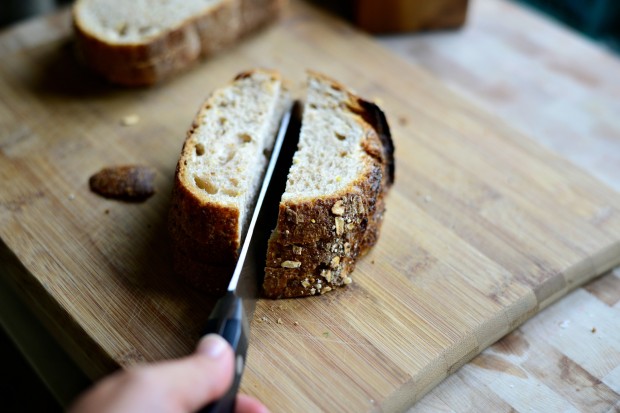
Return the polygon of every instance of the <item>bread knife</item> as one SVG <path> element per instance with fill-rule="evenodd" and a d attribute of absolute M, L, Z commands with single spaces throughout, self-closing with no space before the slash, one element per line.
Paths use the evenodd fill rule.
<path fill-rule="evenodd" d="M 282 171 L 284 171 L 284 184 L 287 170 L 286 161 L 289 167 L 293 157 L 280 157 L 286 136 L 295 132 L 291 130 L 291 117 L 298 104 L 294 104 L 283 116 L 255 206 L 245 237 L 234 272 L 225 295 L 218 300 L 210 315 L 203 335 L 214 333 L 219 334 L 229 342 L 235 353 L 235 367 L 233 383 L 225 395 L 202 409 L 200 413 L 228 413 L 234 411 L 236 398 L 245 364 L 249 335 L 249 325 L 253 316 L 264 273 L 266 248 L 270 230 L 275 227 L 275 220 L 272 226 L 268 227 L 269 218 L 277 217 L 277 205 L 284 188 L 275 188 L 282 185 Z M 275 170 L 279 172 L 277 182 L 273 178 Z M 291 147 L 292 136 L 287 141 L 287 148 Z M 293 152 L 289 148 L 285 152 Z"/>

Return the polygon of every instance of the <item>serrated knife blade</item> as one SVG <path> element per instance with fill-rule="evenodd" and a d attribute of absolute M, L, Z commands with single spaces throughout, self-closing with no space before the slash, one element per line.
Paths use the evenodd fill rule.
<path fill-rule="evenodd" d="M 248 345 L 250 322 L 254 313 L 264 272 L 267 242 L 271 228 L 275 227 L 275 218 L 277 218 L 277 208 L 286 180 L 286 174 L 291 163 L 296 140 L 294 136 L 298 136 L 299 122 L 291 120 L 298 105 L 294 104 L 283 116 L 264 177 L 240 252 L 237 264 L 225 295 L 219 299 L 210 315 L 203 335 L 214 333 L 221 335 L 231 344 L 235 353 L 235 373 L 233 383 L 228 391 L 223 397 L 204 408 L 200 412 L 219 413 L 234 411 L 236 397 L 244 368 Z M 285 151 L 287 156 L 280 156 Z"/>

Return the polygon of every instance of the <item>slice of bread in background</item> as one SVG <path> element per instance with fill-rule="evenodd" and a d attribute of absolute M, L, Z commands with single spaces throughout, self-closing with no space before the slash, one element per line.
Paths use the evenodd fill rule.
<path fill-rule="evenodd" d="M 73 8 L 73 19 L 77 52 L 81 60 L 89 67 L 113 83 L 135 86 L 153 84 L 180 71 L 201 58 L 210 55 L 235 43 L 239 38 L 278 17 L 286 0 L 133 0 L 77 0 Z"/>
<path fill-rule="evenodd" d="M 357 258 L 369 250 L 377 240 L 384 212 L 384 197 L 394 179 L 394 150 L 386 118 L 378 107 L 357 97 L 335 81 L 318 73 L 310 72 L 299 145 L 289 172 L 286 189 L 280 202 L 277 227 L 270 238 L 265 271 L 264 294 L 271 298 L 298 297 L 325 293 L 336 287 L 351 283 L 350 273 L 354 269 Z"/>
<path fill-rule="evenodd" d="M 225 290 L 236 261 L 238 252 L 268 161 L 268 155 L 273 146 L 281 118 L 291 104 L 291 98 L 278 72 L 258 69 L 239 74 L 231 84 L 216 91 L 208 98 L 197 114 L 187 136 L 177 165 L 169 219 L 169 231 L 172 237 L 175 272 L 206 290 L 216 294 Z"/>

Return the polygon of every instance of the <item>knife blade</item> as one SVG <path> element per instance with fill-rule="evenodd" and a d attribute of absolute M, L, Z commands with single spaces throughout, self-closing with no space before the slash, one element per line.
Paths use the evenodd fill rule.
<path fill-rule="evenodd" d="M 299 122 L 293 115 L 300 108 L 296 102 L 283 116 L 250 222 L 245 237 L 234 272 L 225 295 L 219 299 L 210 315 L 203 335 L 214 333 L 219 334 L 227 340 L 235 352 L 235 369 L 233 383 L 225 395 L 199 412 L 220 413 L 234 411 L 236 397 L 244 368 L 248 345 L 250 322 L 253 316 L 264 272 L 267 242 L 271 228 L 275 228 L 275 219 L 277 219 L 277 207 L 286 182 L 286 177 L 297 142 Z"/>

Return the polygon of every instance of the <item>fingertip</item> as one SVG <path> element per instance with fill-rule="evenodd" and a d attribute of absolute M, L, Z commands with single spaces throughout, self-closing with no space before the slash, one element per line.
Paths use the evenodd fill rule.
<path fill-rule="evenodd" d="M 236 400 L 236 404 L 235 413 L 269 413 L 269 410 L 258 400 L 252 397 L 243 394 L 239 394 Z"/>
<path fill-rule="evenodd" d="M 230 346 L 226 340 L 222 337 L 216 334 L 210 334 L 203 337 L 200 341 L 195 351 L 199 354 L 204 355 L 212 359 L 216 359 L 220 357 L 225 353 L 227 349 L 232 350 Z"/>
<path fill-rule="evenodd" d="M 218 335 L 211 334 L 202 338 L 199 342 L 194 353 L 182 359 L 164 363 L 165 372 L 160 370 L 160 375 L 165 377 L 167 394 L 172 395 L 171 404 L 175 406 L 176 411 L 195 411 L 223 395 L 230 386 L 234 375 L 234 355 L 231 347 L 225 339 Z"/>

